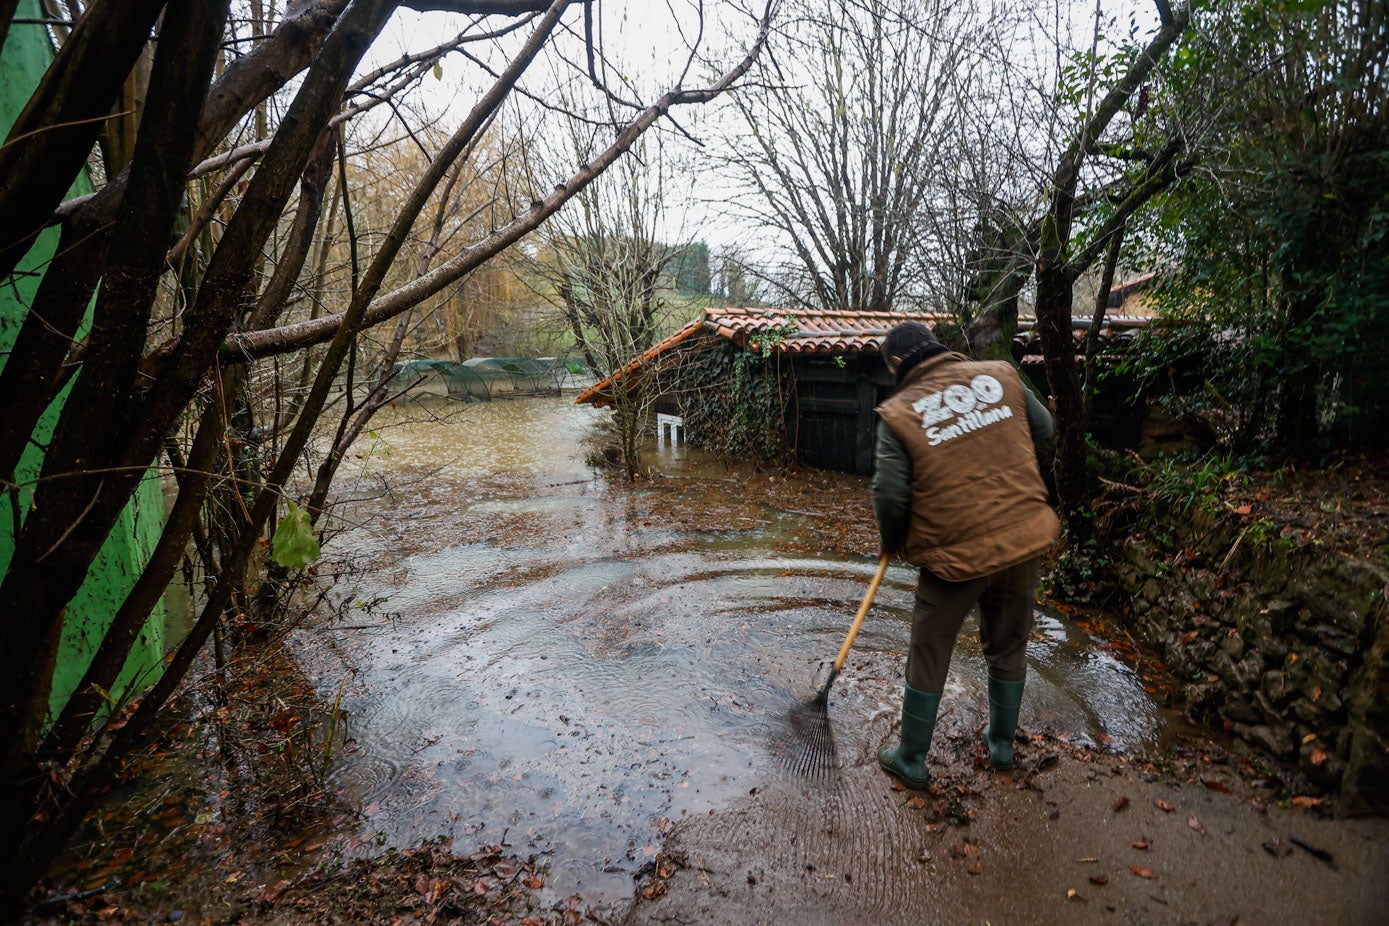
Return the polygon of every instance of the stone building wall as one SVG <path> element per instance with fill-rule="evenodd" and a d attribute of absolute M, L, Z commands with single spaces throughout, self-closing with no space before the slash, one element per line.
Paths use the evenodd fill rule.
<path fill-rule="evenodd" d="M 1197 511 L 1169 528 L 1178 536 L 1198 539 L 1193 545 L 1172 551 L 1149 533 L 1134 532 L 1125 539 L 1114 571 L 1129 599 L 1132 628 L 1162 655 L 1180 682 L 1178 694 L 1194 716 L 1226 726 L 1235 736 L 1297 767 L 1299 773 L 1320 787 L 1341 791 L 1346 812 L 1389 812 L 1389 566 L 1371 551 L 1363 558 L 1303 541 L 1270 523 L 1230 514 Z"/>

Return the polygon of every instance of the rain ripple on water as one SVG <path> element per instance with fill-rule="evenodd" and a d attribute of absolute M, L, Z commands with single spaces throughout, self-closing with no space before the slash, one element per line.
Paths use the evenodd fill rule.
<path fill-rule="evenodd" d="M 692 532 L 648 517 L 640 490 L 615 497 L 596 482 L 576 485 L 562 473 L 537 475 L 530 490 L 503 498 L 471 498 L 460 505 L 459 520 L 521 519 L 524 531 L 452 544 L 446 535 L 416 539 L 416 553 L 402 552 L 369 525 L 346 535 L 347 546 L 398 552 L 390 574 L 365 579 L 357 598 L 385 597 L 394 621 L 366 631 L 323 630 L 336 644 L 317 648 L 343 664 L 321 668 L 326 687 L 350 672 L 347 733 L 352 740 L 336 768 L 336 784 L 368 817 L 368 829 L 396 845 L 448 832 L 462 844 L 507 841 L 517 853 L 546 855 L 555 894 L 581 893 L 591 902 L 619 903 L 631 896 L 633 873 L 654 854 L 671 821 L 727 804 L 768 780 L 788 775 L 784 718 L 813 695 L 841 641 L 875 566 L 871 557 L 784 557 L 776 549 L 798 516 L 772 513 L 738 531 Z M 1129 747 L 1156 736 L 1155 708 L 1132 670 L 1059 615 L 1039 614 L 1022 723 L 1087 740 Z M 834 691 L 828 716 L 836 764 L 870 764 L 895 722 L 915 577 L 912 568 L 894 565 Z M 972 618 L 960 636 L 945 697 L 967 722 L 982 719 L 984 667 Z"/>

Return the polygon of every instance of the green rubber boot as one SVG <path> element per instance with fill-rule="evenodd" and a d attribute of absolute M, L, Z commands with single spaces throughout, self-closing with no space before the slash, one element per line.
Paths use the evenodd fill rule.
<path fill-rule="evenodd" d="M 899 746 L 881 751 L 879 757 L 880 766 L 911 789 L 924 789 L 930 780 L 925 760 L 931 744 L 941 695 L 922 692 L 905 685 L 902 706 L 901 737 Z"/>
<path fill-rule="evenodd" d="M 989 721 L 983 732 L 983 740 L 988 750 L 993 767 L 1000 770 L 1010 770 L 1014 764 L 1014 752 L 1013 743 L 1025 681 L 1001 681 L 990 676 L 988 680 Z"/>

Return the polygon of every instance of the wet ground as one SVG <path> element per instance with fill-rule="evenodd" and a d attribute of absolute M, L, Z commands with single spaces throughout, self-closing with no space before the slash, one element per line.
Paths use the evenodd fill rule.
<path fill-rule="evenodd" d="M 830 698 L 827 746 L 816 752 L 805 733 L 823 730 L 818 715 L 795 727 L 838 649 L 874 569 L 876 540 L 864 479 L 728 467 L 667 446 L 652 450 L 653 475 L 632 485 L 596 474 L 583 460 L 601 415 L 562 398 L 402 405 L 360 448 L 356 471 L 341 476 L 340 532 L 324 550 L 349 575 L 335 588 L 340 613 L 311 623 L 290 638 L 295 673 L 343 712 L 322 780 L 348 812 L 348 823 L 276 835 L 300 862 L 244 868 L 246 879 L 284 886 L 319 855 L 367 859 L 443 837 L 464 857 L 477 849 L 492 883 L 501 857 L 536 860 L 518 872 L 556 921 L 760 923 L 1085 922 L 1381 922 L 1389 864 L 1389 826 L 1321 819 L 1319 805 L 1273 807 L 1276 792 L 1250 786 L 1264 774 L 1158 706 L 1164 680 L 1113 624 L 1041 608 L 1031 647 L 1019 771 L 1003 776 L 985 770 L 976 735 L 984 720 L 983 663 L 971 623 L 962 634 L 947 687 L 927 792 L 901 792 L 876 768 L 875 753 L 894 736 L 915 573 L 894 564 Z M 473 858 L 466 876 L 416 881 L 445 854 L 435 847 L 395 871 L 416 905 L 447 881 L 467 893 L 485 881 Z M 352 920 L 316 883 L 353 893 L 342 872 L 293 890 L 321 895 L 308 922 Z M 222 854 L 246 841 L 204 811 Z M 281 886 L 250 891 L 280 904 Z"/>
<path fill-rule="evenodd" d="M 1389 897 L 1389 858 L 1384 821 L 1338 821 L 1265 805 L 1225 768 L 1203 767 L 1190 777 L 1125 759 L 1035 744 L 1024 770 L 1005 775 L 983 771 L 975 760 L 972 729 L 933 747 L 931 792 L 894 791 L 872 766 L 849 767 L 832 783 L 815 787 L 774 786 L 678 829 L 657 872 L 624 922 L 628 926 L 673 923 L 731 924 L 986 924 L 1381 924 Z"/>
<path fill-rule="evenodd" d="M 865 483 L 845 477 L 812 475 L 791 493 L 773 475 L 701 461 L 678 448 L 660 447 L 653 477 L 631 486 L 595 476 L 582 460 L 596 415 L 553 398 L 473 405 L 446 420 L 385 426 L 350 491 L 358 498 L 343 514 L 357 524 L 334 542 L 372 568 L 350 594 L 357 603 L 344 622 L 319 626 L 296 640 L 296 651 L 328 690 L 345 680 L 350 743 L 333 772 L 333 782 L 367 820 L 361 852 L 445 834 L 460 844 L 501 840 L 547 861 L 546 890 L 558 898 L 577 893 L 599 909 L 620 910 L 632 897 L 634 877 L 649 876 L 667 839 L 733 860 L 767 851 L 764 866 L 779 867 L 776 847 L 814 830 L 823 813 L 854 824 L 836 847 L 843 872 L 803 845 L 793 852 L 795 883 L 826 866 L 891 921 L 912 921 L 913 891 L 880 875 L 897 863 L 914 879 L 920 866 L 899 818 L 906 797 L 889 791 L 873 760 L 895 724 L 914 571 L 894 565 L 834 690 L 829 718 L 835 755 L 810 767 L 825 774 L 805 781 L 806 749 L 786 721 L 812 696 L 841 641 L 876 564 Z M 1022 726 L 1061 748 L 1138 753 L 1189 732 L 1157 707 L 1149 680 L 1109 642 L 1044 608 L 1037 617 Z M 972 731 L 982 725 L 984 668 L 968 624 L 951 667 L 939 751 L 968 768 Z M 724 922 L 768 921 L 734 904 Z"/>

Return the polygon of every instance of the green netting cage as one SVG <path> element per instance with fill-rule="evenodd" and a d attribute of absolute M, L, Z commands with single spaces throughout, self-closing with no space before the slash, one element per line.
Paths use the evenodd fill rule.
<path fill-rule="evenodd" d="M 559 393 L 566 377 L 583 371 L 583 365 L 568 358 L 493 357 L 489 358 L 473 358 L 460 363 L 441 360 L 415 359 L 398 362 L 394 369 L 395 381 L 403 388 L 419 387 L 422 392 L 439 391 L 456 398 L 488 399 L 500 397 L 551 394 Z"/>

